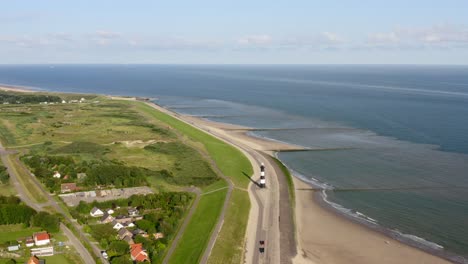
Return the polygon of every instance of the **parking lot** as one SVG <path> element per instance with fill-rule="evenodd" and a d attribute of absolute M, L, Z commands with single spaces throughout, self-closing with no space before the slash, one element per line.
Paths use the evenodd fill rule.
<path fill-rule="evenodd" d="M 100 190 L 81 192 L 62 194 L 59 195 L 65 203 L 69 206 L 74 206 L 78 205 L 80 201 L 84 201 L 88 203 L 92 202 L 95 200 L 99 202 L 110 200 L 113 200 L 121 198 L 127 198 L 133 195 L 144 195 L 149 194 L 154 192 L 148 186 L 142 186 L 144 187 L 139 187 L 112 189 Z"/>

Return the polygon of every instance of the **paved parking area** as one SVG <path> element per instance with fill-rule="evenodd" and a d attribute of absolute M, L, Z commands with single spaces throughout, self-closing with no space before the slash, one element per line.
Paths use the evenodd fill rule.
<path fill-rule="evenodd" d="M 81 192 L 77 192 L 64 194 L 60 194 L 59 197 L 69 206 L 74 206 L 78 205 L 80 201 L 84 201 L 90 203 L 96 200 L 96 201 L 100 202 L 109 200 L 113 200 L 123 198 L 127 198 L 133 195 L 144 195 L 148 194 L 153 193 L 152 189 L 146 186 L 141 187 L 137 187 L 113 189 L 100 190 Z"/>

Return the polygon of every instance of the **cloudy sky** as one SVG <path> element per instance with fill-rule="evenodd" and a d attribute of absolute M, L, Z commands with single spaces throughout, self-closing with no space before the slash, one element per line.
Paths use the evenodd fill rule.
<path fill-rule="evenodd" d="M 370 1 L 362 0 L 358 1 L 270 0 L 225 0 L 117 1 L 96 0 L 90 1 L 46 1 L 24 0 L 12 1 L 0 0 L 0 64 L 46 63 L 125 63 L 252 64 L 339 64 L 468 64 L 468 0 L 421 1 L 417 0 Z"/>

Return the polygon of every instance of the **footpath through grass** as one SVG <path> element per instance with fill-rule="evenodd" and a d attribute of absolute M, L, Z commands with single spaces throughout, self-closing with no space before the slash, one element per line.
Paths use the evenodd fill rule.
<path fill-rule="evenodd" d="M 236 148 L 171 116 L 157 110 L 143 103 L 137 103 L 137 109 L 169 125 L 182 133 L 192 141 L 201 143 L 223 174 L 231 179 L 235 187 L 243 189 L 248 188 L 249 180 L 247 176 L 252 175 L 253 169 L 248 159 Z M 168 262 L 172 264 L 187 263 L 197 263 L 202 256 L 220 214 L 227 191 L 227 189 L 222 189 L 206 195 L 203 195 L 196 211 L 171 258 Z M 234 189 L 231 197 L 222 228 L 209 258 L 209 263 L 240 263 L 243 252 L 244 240 L 250 206 L 250 202 L 247 191 Z M 221 181 L 205 188 L 204 192 L 212 191 L 227 186 Z"/>

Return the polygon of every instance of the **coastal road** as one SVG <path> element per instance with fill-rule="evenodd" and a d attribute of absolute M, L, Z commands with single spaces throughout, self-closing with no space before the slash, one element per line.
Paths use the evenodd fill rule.
<path fill-rule="evenodd" d="M 46 203 L 40 204 L 30 199 L 25 190 L 23 185 L 19 182 L 19 177 L 16 173 L 7 157 L 8 155 L 16 153 L 14 152 L 5 150 L 0 142 L 0 151 L 1 159 L 10 176 L 10 181 L 17 191 L 19 198 L 27 205 L 38 211 L 44 211 L 44 206 L 51 206 L 58 212 L 63 215 L 64 218 L 75 226 L 81 237 L 83 239 L 96 248 L 100 256 L 100 251 L 95 245 L 91 244 L 88 238 L 83 234 L 82 230 L 76 227 L 78 224 L 72 220 L 53 198 L 50 194 L 34 176 L 30 173 L 27 173 L 33 178 L 33 182 L 48 200 Z M 61 223 L 60 228 L 69 239 L 71 244 L 78 252 L 85 264 L 92 264 L 96 263 L 91 255 L 76 236 L 65 225 Z M 17 160 L 21 166 L 29 172 L 23 164 Z M 103 264 L 108 262 L 104 259 Z"/>
<path fill-rule="evenodd" d="M 272 158 L 265 154 L 260 150 L 255 150 L 246 143 L 220 129 L 191 122 L 180 115 L 158 106 L 147 104 L 199 129 L 237 148 L 248 158 L 252 165 L 254 170 L 254 176 L 248 190 L 251 198 L 252 207 L 258 211 L 255 218 L 249 216 L 249 224 L 250 228 L 247 231 L 247 240 L 245 253 L 245 262 L 258 264 L 263 263 L 292 263 L 291 258 L 296 255 L 296 248 L 294 235 L 295 233 L 292 208 L 285 176 Z M 265 163 L 267 170 L 267 188 L 263 189 L 259 188 L 255 181 L 259 179 L 260 171 L 259 167 L 261 163 Z M 265 253 L 259 254 L 259 243 L 260 239 L 266 241 Z M 205 252 L 208 257 L 211 249 L 209 246 Z M 209 242 L 214 244 L 216 237 L 212 238 Z M 254 236 L 251 231 L 252 225 L 254 229 Z M 220 217 L 219 222 L 224 218 Z M 279 208 L 284 206 L 284 210 Z M 218 235 L 215 231 L 213 235 Z M 280 184 L 283 185 L 281 189 Z"/>

